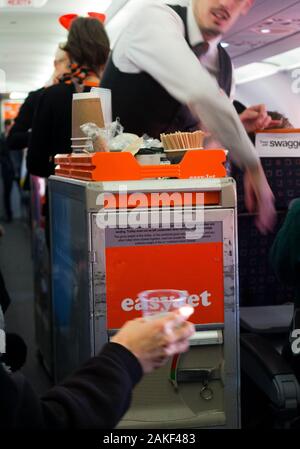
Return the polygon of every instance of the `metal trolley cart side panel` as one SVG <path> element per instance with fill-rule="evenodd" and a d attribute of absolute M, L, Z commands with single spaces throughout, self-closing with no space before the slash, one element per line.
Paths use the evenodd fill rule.
<path fill-rule="evenodd" d="M 91 356 L 94 352 L 93 309 L 91 286 L 91 271 L 90 238 L 88 214 L 86 207 L 86 183 L 72 180 L 52 177 L 49 181 L 51 244 L 53 321 L 54 325 L 53 337 L 54 341 L 54 378 L 56 382 L 60 381 L 70 374 Z"/>
<path fill-rule="evenodd" d="M 146 376 L 135 390 L 131 408 L 119 425 L 120 428 L 182 428 L 205 427 L 236 428 L 240 427 L 239 368 L 239 320 L 237 296 L 236 231 L 235 187 L 233 180 L 194 179 L 188 180 L 133 181 L 124 183 L 128 193 L 141 192 L 147 194 L 153 192 L 207 192 L 219 190 L 220 194 L 219 205 L 211 205 L 205 208 L 205 221 L 211 223 L 212 234 L 217 236 L 218 256 L 223 262 L 221 276 L 224 300 L 221 319 L 207 323 L 195 321 L 198 339 L 194 341 L 189 353 L 173 360 L 165 367 L 150 375 Z M 52 190 L 57 191 L 57 184 L 61 184 L 60 190 L 69 200 L 77 189 L 85 191 L 79 194 L 86 204 L 80 206 L 84 210 L 86 229 L 80 228 L 89 244 L 87 249 L 81 240 L 82 252 L 86 252 L 85 265 L 85 293 L 91 296 L 85 299 L 85 306 L 89 304 L 89 321 L 78 321 L 76 313 L 74 322 L 69 327 L 69 332 L 76 332 L 84 324 L 92 339 L 85 359 L 98 352 L 103 345 L 126 318 L 120 314 L 115 326 L 112 317 L 112 299 L 115 293 L 112 287 L 112 270 L 116 276 L 115 280 L 121 280 L 123 271 L 130 268 L 130 256 L 132 244 L 125 241 L 128 228 L 123 230 L 125 237 L 120 245 L 116 233 L 117 229 L 102 229 L 96 219 L 103 212 L 125 217 L 131 212 L 128 208 L 103 211 L 103 194 L 118 193 L 121 183 L 87 183 L 52 177 Z M 55 337 L 60 343 L 56 345 L 56 364 L 65 359 L 66 366 L 65 374 L 75 368 L 83 360 L 77 357 L 69 362 L 67 351 L 72 352 L 72 346 L 65 336 L 57 335 L 59 329 L 56 325 Z M 187 258 L 194 245 L 196 253 L 201 255 L 201 238 L 196 246 L 190 241 L 188 249 L 175 232 L 175 244 Z M 155 251 L 159 251 L 162 257 L 167 257 L 168 245 L 156 245 L 152 244 Z M 194 282 L 198 274 L 197 265 L 193 264 L 189 269 Z M 142 234 L 151 244 L 151 230 L 144 229 Z M 113 259 L 121 246 L 122 259 Z M 139 316 L 140 312 L 128 313 L 128 319 Z M 143 207 L 140 214 L 149 215 L 149 209 Z M 157 273 L 153 265 L 152 279 L 154 283 Z M 115 265 L 108 274 L 107 269 L 111 263 Z M 208 375 L 210 377 L 208 387 L 204 388 Z M 79 209 L 79 205 L 71 199 L 72 204 Z M 182 288 L 189 290 L 189 285 L 181 285 Z M 87 288 L 87 279 L 90 279 L 90 288 Z M 190 209 L 193 213 L 197 207 L 191 206 Z M 130 239 L 135 238 L 130 229 Z M 66 233 L 68 226 L 65 222 L 64 227 Z M 209 398 L 212 389 L 214 398 Z M 69 184 L 68 190 L 62 184 Z M 79 232 L 77 223 L 74 229 Z M 150 233 L 150 241 L 146 232 Z"/>

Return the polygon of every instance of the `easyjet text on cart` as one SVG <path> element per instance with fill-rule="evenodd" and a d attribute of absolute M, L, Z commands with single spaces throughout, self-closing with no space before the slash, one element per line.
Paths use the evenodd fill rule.
<path fill-rule="evenodd" d="M 212 294 L 206 290 L 198 295 L 199 294 L 193 294 L 188 297 L 181 302 L 176 306 L 181 307 L 185 305 L 189 305 L 195 308 L 201 307 L 208 307 L 212 305 L 212 303 L 210 300 Z M 175 299 L 167 296 L 163 297 L 151 298 L 151 303 L 148 311 L 153 311 L 161 310 L 162 299 L 164 300 L 163 303 L 165 311 L 169 311 L 172 303 L 170 299 Z M 127 299 L 122 300 L 121 305 L 122 310 L 126 312 L 138 311 L 142 311 L 142 305 L 139 299 L 125 298 Z"/>

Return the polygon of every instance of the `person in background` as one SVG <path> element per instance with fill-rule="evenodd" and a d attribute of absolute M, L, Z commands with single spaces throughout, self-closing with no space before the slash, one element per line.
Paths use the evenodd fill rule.
<path fill-rule="evenodd" d="M 118 116 L 126 131 L 141 135 L 145 133 L 155 138 L 159 138 L 161 133 L 167 133 L 177 131 L 193 131 L 204 125 L 230 152 L 231 157 L 245 172 L 246 195 L 245 201 L 249 211 L 258 213 L 257 225 L 261 232 L 266 233 L 272 229 L 276 218 L 273 195 L 267 181 L 258 156 L 246 133 L 268 126 L 271 120 L 264 105 L 252 106 L 238 116 L 229 98 L 232 93 L 232 66 L 230 58 L 220 43 L 222 35 L 230 29 L 241 15 L 246 15 L 255 0 L 191 0 L 187 7 L 164 4 L 155 0 L 149 0 L 135 15 L 119 38 L 110 57 L 100 87 L 112 89 L 112 98 L 113 120 Z"/>
<path fill-rule="evenodd" d="M 194 327 L 178 310 L 153 320 L 146 320 L 142 318 L 127 322 L 102 350 L 99 354 L 88 361 L 76 372 L 61 384 L 53 387 L 40 400 L 35 394 L 32 388 L 23 376 L 19 374 L 10 375 L 0 363 L 0 429 L 78 429 L 109 429 L 115 427 L 130 406 L 132 391 L 143 375 L 149 373 L 165 364 L 171 356 L 188 350 L 189 344 L 188 340 L 194 332 Z"/>
<path fill-rule="evenodd" d="M 5 313 L 11 302 L 10 297 L 7 291 L 3 276 L 1 270 L 0 271 L 0 306 L 3 312 L 4 313 Z"/>
<path fill-rule="evenodd" d="M 268 125 L 264 128 L 267 129 L 281 129 L 294 128 L 294 126 L 290 123 L 289 119 L 279 112 L 275 111 L 271 111 L 267 111 L 269 118 L 270 116 L 271 120 Z M 233 104 L 236 110 L 240 116 L 246 111 L 249 109 L 244 104 L 237 100 L 233 100 Z M 254 146 L 255 144 L 255 132 L 260 130 L 259 129 L 258 127 L 257 129 L 253 129 L 253 131 L 248 133 L 248 136 L 253 144 Z"/>
<path fill-rule="evenodd" d="M 70 64 L 70 60 L 66 51 L 63 50 L 65 43 L 60 43 L 56 50 L 56 51 L 53 63 L 54 67 L 54 71 L 47 83 L 46 82 L 45 88 L 50 87 L 53 85 L 58 84 L 60 79 L 64 74 L 69 72 Z"/>
<path fill-rule="evenodd" d="M 4 313 L 5 313 L 9 306 L 11 302 L 11 300 L 7 290 L 6 287 L 5 283 L 1 270 L 0 271 L 0 307 L 3 312 Z M 1 238 L 4 232 L 3 228 L 1 226 L 0 233 L 1 233 L 0 238 Z"/>
<path fill-rule="evenodd" d="M 92 87 L 98 87 L 104 67 L 110 51 L 110 44 L 102 22 L 95 18 L 79 17 L 72 21 L 68 36 L 67 42 L 62 49 L 67 53 L 70 63 L 69 71 L 59 78 L 59 83 L 45 90 L 41 95 L 34 119 L 27 157 L 27 166 L 29 174 L 47 178 L 54 173 L 54 155 L 60 153 L 69 153 L 71 148 L 72 112 L 72 104 L 73 94 L 77 92 L 89 92 Z M 48 199 L 48 194 L 46 191 L 45 220 L 46 241 L 49 249 L 50 243 Z"/>
<path fill-rule="evenodd" d="M 8 367 L 11 372 L 17 371 L 25 364 L 27 356 L 27 347 L 23 339 L 18 335 L 14 333 L 6 333 L 6 352 L 2 355 L 0 350 L 0 363 L 4 364 Z M 0 348 L 3 346 L 1 331 L 3 331 L 4 327 L 4 315 L 9 307 L 11 303 L 11 299 L 6 287 L 2 272 L 0 268 Z M 0 226 L 0 240 L 5 234 L 4 228 Z"/>
<path fill-rule="evenodd" d="M 9 149 L 13 151 L 28 149 L 30 134 L 31 134 L 34 115 L 40 96 L 46 88 L 54 84 L 58 83 L 59 77 L 68 71 L 70 62 L 65 51 L 64 52 L 59 46 L 56 51 L 53 64 L 54 64 L 54 71 L 51 77 L 45 86 L 35 91 L 30 92 L 24 102 L 7 137 L 7 142 Z"/>
<path fill-rule="evenodd" d="M 19 113 L 15 120 L 15 122 L 7 137 L 7 143 L 11 151 L 11 158 L 15 168 L 15 178 L 20 186 L 21 170 L 24 150 L 28 148 L 33 122 L 34 114 L 37 107 L 40 96 L 47 87 L 57 83 L 60 76 L 67 72 L 70 62 L 66 53 L 59 46 L 56 51 L 53 64 L 54 64 L 54 71 L 46 85 L 38 90 L 30 92 L 20 109 Z M 24 183 L 23 190 L 29 190 L 29 176 L 28 172 Z"/>
<path fill-rule="evenodd" d="M 286 116 L 277 111 L 268 111 L 268 115 L 272 118 L 272 122 L 270 123 L 269 127 L 273 129 L 290 129 L 294 128 L 294 127 Z"/>
<path fill-rule="evenodd" d="M 0 137 L 0 157 L 1 169 L 3 184 L 3 198 L 6 216 L 6 221 L 11 222 L 13 218 L 11 199 L 11 194 L 14 180 L 15 176 L 14 166 L 12 160 L 10 156 L 9 149 L 7 143 L 7 137 L 10 130 L 13 125 L 13 120 L 7 118 L 4 123 L 4 132 Z"/>
<path fill-rule="evenodd" d="M 62 47 L 69 57 L 71 64 L 68 72 L 59 79 L 59 83 L 48 88 L 41 94 L 33 124 L 27 159 L 28 172 L 36 176 L 49 177 L 54 171 L 53 156 L 58 153 L 69 153 L 71 148 L 72 108 L 72 97 L 75 92 L 89 92 L 92 86 L 98 87 L 100 82 L 102 72 L 110 51 L 109 40 L 101 21 L 95 18 L 77 17 L 71 24 L 66 45 Z"/>

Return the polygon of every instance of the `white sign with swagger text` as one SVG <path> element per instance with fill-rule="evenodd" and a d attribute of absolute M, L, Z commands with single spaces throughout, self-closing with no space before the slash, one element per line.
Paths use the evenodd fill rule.
<path fill-rule="evenodd" d="M 300 130 L 291 130 L 291 132 L 280 132 L 264 133 L 264 132 L 256 134 L 256 149 L 260 157 L 268 157 L 272 158 L 279 157 L 284 157 L 295 158 L 300 157 Z"/>

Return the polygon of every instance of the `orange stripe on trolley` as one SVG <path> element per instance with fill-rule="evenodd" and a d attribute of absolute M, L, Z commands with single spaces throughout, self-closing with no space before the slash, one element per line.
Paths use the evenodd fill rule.
<path fill-rule="evenodd" d="M 224 149 L 217 149 L 213 150 L 197 150 L 187 151 L 179 164 L 141 166 L 131 153 L 126 152 L 116 153 L 99 153 L 63 155 L 60 154 L 55 156 L 55 163 L 59 165 L 69 165 L 73 177 L 79 179 L 89 179 L 93 181 L 117 181 L 140 180 L 150 178 L 176 178 L 180 179 L 201 178 L 221 178 L 226 177 L 226 171 L 224 164 L 226 161 L 226 155 Z"/>
<path fill-rule="evenodd" d="M 260 130 L 255 131 L 255 134 L 296 134 L 300 133 L 300 129 L 298 128 L 284 128 L 286 129 L 277 128 L 271 129 L 272 128 L 268 129 Z"/>

